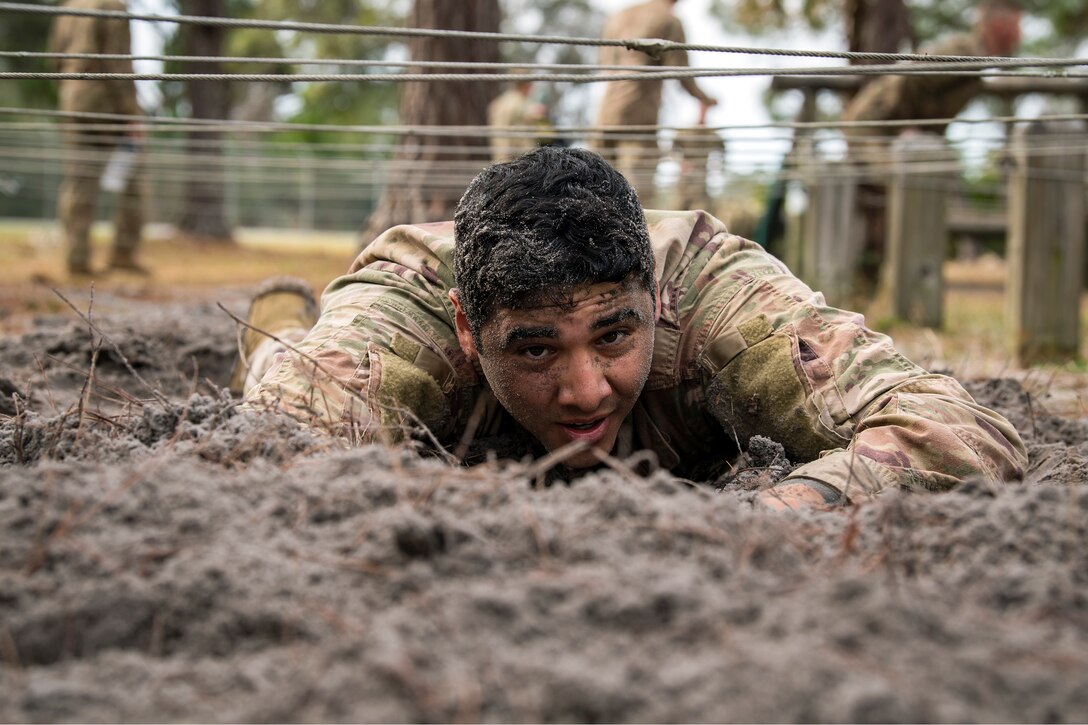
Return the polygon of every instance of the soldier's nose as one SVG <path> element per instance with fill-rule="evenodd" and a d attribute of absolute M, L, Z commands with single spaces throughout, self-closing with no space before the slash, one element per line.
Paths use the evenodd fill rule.
<path fill-rule="evenodd" d="M 597 412 L 612 392 L 604 370 L 596 361 L 592 355 L 581 353 L 573 355 L 565 370 L 560 382 L 558 401 L 562 406 L 590 413 Z"/>

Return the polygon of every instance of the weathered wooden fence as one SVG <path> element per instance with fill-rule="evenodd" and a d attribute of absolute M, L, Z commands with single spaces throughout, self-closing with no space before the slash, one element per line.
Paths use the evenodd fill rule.
<path fill-rule="evenodd" d="M 942 327 L 944 290 L 943 267 L 949 244 L 947 211 L 949 194 L 955 182 L 953 155 L 943 138 L 930 134 L 918 134 L 899 137 L 892 145 L 892 172 L 887 195 L 886 244 L 881 283 L 882 293 L 889 300 L 891 315 L 922 325 Z"/>
<path fill-rule="evenodd" d="M 1083 126 L 1051 126 L 1032 122 L 1015 131 L 1005 224 L 1007 235 L 1006 321 L 1011 350 L 1022 364 L 1075 358 L 1079 349 L 1080 296 L 1084 285 L 1086 221 L 1085 148 L 1088 136 Z M 884 249 L 877 297 L 887 302 L 887 311 L 896 318 L 935 328 L 943 324 L 944 292 L 943 265 L 948 255 L 950 230 L 948 201 L 957 183 L 954 156 L 942 138 L 928 133 L 899 137 L 891 147 L 884 220 Z M 856 201 L 860 184 L 872 182 L 873 172 L 842 162 L 812 163 L 804 176 L 808 202 L 795 261 L 798 275 L 838 306 L 857 302 L 859 265 L 865 221 Z"/>
<path fill-rule="evenodd" d="M 1079 352 L 1080 303 L 1083 281 L 1085 246 L 1085 135 L 1082 127 L 1033 123 L 1017 130 L 1013 144 L 1014 169 L 1010 179 L 1009 204 L 1007 303 L 1006 319 L 1011 346 L 1020 361 L 1025 364 L 1075 358 Z"/>
<path fill-rule="evenodd" d="M 816 159 L 807 140 L 794 150 L 809 155 L 809 161 L 798 164 L 809 203 L 802 224 L 787 234 L 788 261 L 804 280 L 823 292 L 832 305 L 857 302 L 857 276 L 866 223 L 857 203 L 860 186 L 877 181 L 885 185 L 884 248 L 877 296 L 895 317 L 930 327 L 942 326 L 945 285 L 942 272 L 951 233 L 957 228 L 993 227 L 1007 234 L 1006 324 L 1010 350 L 1020 364 L 1076 359 L 1080 348 L 1080 300 L 1088 274 L 1086 242 L 1086 152 L 1088 129 L 1080 122 L 1051 123 L 1025 122 L 1011 136 L 1008 202 L 1003 219 L 964 219 L 949 212 L 958 174 L 954 154 L 939 135 L 921 133 L 900 136 L 891 143 L 886 166 L 875 169 Z M 1012 83 L 990 84 L 992 94 L 1009 99 L 1026 92 L 1071 93 L 1088 100 L 1088 84 L 1055 84 L 1054 79 L 1026 82 L 1017 79 Z M 841 79 L 774 79 L 779 88 L 802 88 L 808 102 L 819 89 L 843 90 Z"/>

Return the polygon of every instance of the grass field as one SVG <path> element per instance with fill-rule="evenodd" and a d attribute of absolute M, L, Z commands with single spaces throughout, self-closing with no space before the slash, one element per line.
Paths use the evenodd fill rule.
<path fill-rule="evenodd" d="M 51 223 L 0 222 L 0 334 L 21 333 L 35 314 L 61 311 L 66 306 L 51 289 L 87 289 L 93 281 L 95 289 L 133 300 L 212 299 L 223 289 L 244 289 L 272 275 L 291 274 L 308 280 L 318 292 L 335 277 L 345 272 L 356 252 L 356 240 L 352 233 L 291 232 L 249 229 L 238 230 L 234 245 L 218 245 L 171 237 L 166 230 L 147 229 L 139 258 L 153 272 L 147 277 L 125 273 L 100 274 L 90 278 L 70 278 L 65 270 L 63 246 L 58 229 Z M 93 264 L 96 270 L 104 267 L 109 253 L 109 228 L 98 224 L 93 233 Z"/>

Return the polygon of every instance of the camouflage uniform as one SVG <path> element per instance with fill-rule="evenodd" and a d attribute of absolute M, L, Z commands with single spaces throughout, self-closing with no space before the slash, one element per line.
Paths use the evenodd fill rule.
<path fill-rule="evenodd" d="M 527 126 L 540 120 L 532 114 L 533 103 L 530 97 L 519 88 L 515 87 L 508 90 L 493 100 L 488 106 L 488 122 L 490 127 Z M 535 139 L 528 136 L 504 136 L 492 135 L 490 141 L 492 161 L 496 163 L 509 161 L 536 147 Z"/>
<path fill-rule="evenodd" d="M 58 214 L 64 231 L 70 270 L 87 270 L 90 260 L 89 232 L 94 219 L 100 177 L 111 154 L 124 139 L 123 132 L 82 128 L 104 121 L 83 119 L 65 119 L 68 128 L 64 133 L 67 160 L 64 179 L 59 193 Z M 131 54 L 130 31 L 128 21 L 74 16 L 58 16 L 54 23 L 49 44 L 52 52 L 64 53 Z M 63 80 L 59 86 L 59 107 L 61 111 L 134 115 L 141 114 L 134 82 L 130 80 Z M 117 196 L 114 218 L 115 235 L 112 261 L 117 266 L 132 266 L 143 223 L 142 189 L 135 170 Z M 57 62 L 57 71 L 67 73 L 133 73 L 132 62 L 127 60 L 62 59 Z M 63 6 L 75 9 L 126 11 L 126 5 L 119 0 L 69 0 Z"/>
<path fill-rule="evenodd" d="M 810 290 L 756 244 L 728 233 L 721 222 L 701 212 L 647 212 L 663 303 L 648 383 L 620 432 L 617 455 L 650 448 L 663 466 L 683 476 L 704 469 L 708 462 L 732 459 L 754 434 L 781 441 L 792 460 L 807 462 L 791 475 L 823 481 L 855 499 L 895 486 L 946 489 L 970 474 L 1005 480 L 1019 478 L 1027 458 L 1017 433 L 1004 418 L 976 404 L 954 379 L 926 372 L 896 353 L 889 338 L 865 328 L 861 315 L 826 307 L 823 296 Z M 452 270 L 453 224 L 445 223 L 393 227 L 364 249 L 347 274 L 332 283 L 323 296 L 321 318 L 296 351 L 282 354 L 247 397 L 251 405 L 277 407 L 303 421 L 360 441 L 399 439 L 406 421 L 423 421 L 444 445 L 457 445 L 471 423 L 478 439 L 517 429 L 517 424 L 497 403 L 480 371 L 461 351 L 454 330 L 454 312 L 446 292 L 456 284 Z"/>
<path fill-rule="evenodd" d="M 597 127 L 657 125 L 663 86 L 663 80 L 619 81 L 607 83 L 596 122 Z M 649 0 L 614 14 L 606 20 L 602 33 L 603 39 L 658 39 L 680 43 L 686 42 L 681 21 L 673 14 L 671 0 Z M 653 179 L 658 159 L 657 142 L 652 138 L 625 139 L 621 133 L 607 133 L 596 149 L 629 179 L 646 206 L 652 202 L 654 192 Z M 688 66 L 687 51 L 672 50 L 662 54 L 658 61 L 643 52 L 604 46 L 599 51 L 599 63 L 603 65 L 648 66 Z M 680 79 L 681 86 L 692 96 L 705 103 L 712 101 L 691 78 Z M 634 135 L 652 135 L 652 132 L 640 132 Z"/>

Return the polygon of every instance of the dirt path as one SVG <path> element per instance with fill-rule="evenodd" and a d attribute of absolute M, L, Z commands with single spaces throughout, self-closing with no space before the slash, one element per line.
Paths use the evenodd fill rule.
<path fill-rule="evenodd" d="M 1088 495 L 1088 420 L 1054 416 L 1014 380 L 973 382 L 971 392 L 1013 419 L 1030 445 L 1031 467 L 1026 483 L 1000 486 L 972 483 L 943 496 L 893 493 L 852 511 L 774 514 L 753 508 L 749 494 L 688 485 L 661 472 L 641 479 L 611 469 L 548 488 L 531 488 L 532 472 L 519 462 L 458 469 L 402 449 L 345 448 L 278 417 L 241 413 L 215 388 L 226 381 L 234 344 L 232 323 L 210 303 L 171 302 L 126 315 L 118 305 L 98 323 L 111 340 L 94 357 L 87 326 L 70 316 L 41 318 L 27 335 L 0 340 L 0 386 L 8 388 L 0 423 L 0 721 L 525 721 L 1088 721 Z M 92 357 L 95 361 L 93 412 L 65 414 L 84 392 Z M 11 390 L 29 392 L 29 401 L 12 403 Z"/>

